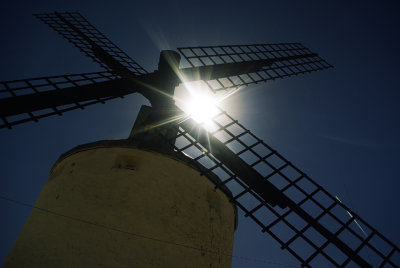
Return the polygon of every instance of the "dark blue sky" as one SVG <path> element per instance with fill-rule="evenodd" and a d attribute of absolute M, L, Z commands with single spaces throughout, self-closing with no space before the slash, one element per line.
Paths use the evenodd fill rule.
<path fill-rule="evenodd" d="M 25 1 L 15 1 L 2 5 L 0 11 L 0 80 L 96 71 L 100 69 L 75 48 L 30 14 L 57 11 L 79 11 L 101 31 L 150 72 L 156 68 L 159 50 L 185 46 L 289 42 L 300 42 L 319 54 L 336 68 L 329 70 L 248 87 L 224 105 L 227 111 L 333 194 L 337 196 L 352 209 L 396 244 L 400 245 L 400 200 L 398 192 L 400 188 L 400 130 L 399 53 L 400 41 L 399 4 L 395 1 L 257 1 L 96 1 L 96 7 L 88 1 Z M 33 205 L 46 181 L 51 167 L 60 154 L 77 145 L 102 139 L 126 138 L 141 104 L 147 102 L 142 96 L 133 95 L 125 99 L 79 111 L 70 112 L 65 115 L 19 126 L 12 130 L 0 129 L 0 194 Z M 249 259 L 233 258 L 233 267 L 265 267 L 266 263 L 254 260 L 264 260 L 272 267 L 278 267 L 282 264 L 298 264 L 289 254 L 280 250 L 277 243 L 263 233 L 250 221 L 239 216 L 239 227 L 235 235 L 234 255 Z M 29 209 L 0 200 L 0 264 L 4 260 L 29 214 Z"/>

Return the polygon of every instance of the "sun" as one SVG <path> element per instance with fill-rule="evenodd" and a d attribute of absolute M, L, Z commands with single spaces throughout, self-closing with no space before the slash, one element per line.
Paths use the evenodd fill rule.
<path fill-rule="evenodd" d="M 202 81 L 196 81 L 192 82 L 182 83 L 179 87 L 175 89 L 175 96 L 174 96 L 176 105 L 186 113 L 190 117 L 198 123 L 206 127 L 206 129 L 211 130 L 213 125 L 212 119 L 219 113 L 218 105 L 221 99 L 211 92 L 206 83 Z"/>
<path fill-rule="evenodd" d="M 195 92 L 186 103 L 187 111 L 185 112 L 197 122 L 201 124 L 212 120 L 213 117 L 218 114 L 217 104 L 215 99 L 208 95 L 203 92 Z"/>

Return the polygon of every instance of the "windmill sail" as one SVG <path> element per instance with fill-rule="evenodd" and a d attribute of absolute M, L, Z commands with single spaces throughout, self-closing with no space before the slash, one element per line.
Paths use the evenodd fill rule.
<path fill-rule="evenodd" d="M 364 267 L 399 267 L 400 249 L 368 224 L 336 198 L 224 111 L 213 118 L 210 130 L 206 130 L 190 119 L 177 123 L 171 123 L 155 129 L 159 131 L 171 127 L 170 133 L 178 133 L 175 137 L 165 136 L 176 152 L 191 158 L 191 162 L 201 170 L 204 175 L 218 176 L 220 181 L 213 180 L 216 188 L 227 189 L 232 193 L 231 201 L 235 204 L 265 232 L 272 236 L 279 244 L 301 262 L 302 266 L 337 267 L 359 266 Z M 138 91 L 149 99 L 154 98 L 168 104 L 159 106 L 163 109 L 171 103 L 170 96 L 165 97 L 166 86 L 172 93 L 176 83 L 187 82 L 182 77 L 176 78 L 175 66 L 149 73 L 114 44 L 77 12 L 57 12 L 34 15 L 73 44 L 107 71 L 103 72 L 57 76 L 0 82 L 0 118 L 4 121 L 0 126 L 10 128 L 14 125 L 69 111 L 129 94 Z M 204 79 L 213 92 L 330 68 L 330 64 L 299 43 L 282 43 L 277 44 L 265 44 L 222 46 L 182 47 L 178 49 L 185 59 L 186 64 L 177 75 L 189 76 L 191 80 Z"/>
<path fill-rule="evenodd" d="M 31 121 L 37 121 L 42 118 L 54 115 L 62 115 L 64 112 L 76 109 L 82 109 L 86 106 L 98 103 L 103 103 L 111 99 L 124 96 L 123 95 L 113 96 L 112 87 L 110 93 L 105 96 L 96 96 L 90 99 L 82 100 L 81 94 L 68 94 L 76 101 L 70 101 L 59 106 L 50 99 L 44 98 L 37 102 L 33 101 L 43 94 L 53 93 L 53 95 L 71 88 L 79 91 L 82 87 L 91 85 L 95 86 L 103 84 L 107 82 L 116 81 L 121 78 L 109 72 L 94 72 L 92 73 L 86 73 L 55 76 L 43 77 L 19 80 L 0 82 L 0 118 L 3 120 L 0 123 L 0 128 L 10 128 L 15 125 Z M 42 108 L 34 109 L 33 106 Z"/>
<path fill-rule="evenodd" d="M 37 18 L 47 24 L 107 71 L 100 72 L 44 77 L 0 82 L 0 117 L 2 121 L 0 128 L 10 128 L 14 125 L 32 121 L 36 122 L 42 118 L 54 115 L 61 115 L 65 112 L 76 109 L 82 109 L 86 106 L 104 102 L 133 92 L 133 90 L 116 92 L 117 83 L 111 83 L 112 79 L 116 82 L 122 77 L 136 77 L 140 75 L 147 74 L 146 70 L 113 43 L 90 23 L 79 12 L 55 12 L 51 13 L 35 14 Z M 92 93 L 86 95 L 82 92 L 89 88 Z"/>
<path fill-rule="evenodd" d="M 178 49 L 186 60 L 188 65 L 192 67 L 198 67 L 211 66 L 220 64 L 241 63 L 255 61 L 269 61 L 270 64 L 257 71 L 249 72 L 244 72 L 239 75 L 227 76 L 223 78 L 219 78 L 205 81 L 214 92 L 221 90 L 229 89 L 265 81 L 278 79 L 325 69 L 334 67 L 320 57 L 299 43 L 279 43 L 277 44 L 232 45 L 219 46 L 182 47 Z"/>
<path fill-rule="evenodd" d="M 320 267 L 352 267 L 356 266 L 367 267 L 398 267 L 400 252 L 399 248 L 391 242 L 303 172 L 221 109 L 219 114 L 213 118 L 212 130 L 208 132 L 189 119 L 179 124 L 179 129 L 174 147 L 176 151 L 191 157 L 193 164 L 201 167 L 202 172 L 206 175 L 216 174 L 222 181 L 214 186 L 223 190 L 225 186 L 233 193 L 231 201 L 235 204 L 265 232 L 272 236 L 283 248 L 287 250 L 300 261 L 303 267 L 312 267 L 314 263 Z M 254 187 L 254 180 L 244 176 L 254 176 L 254 174 L 264 182 Z M 263 185 L 270 189 L 263 193 L 259 187 Z M 237 173 L 238 163 L 243 170 Z M 364 229 L 361 233 L 359 225 Z"/>
<path fill-rule="evenodd" d="M 148 72 L 118 47 L 99 31 L 86 19 L 78 12 L 56 12 L 52 13 L 35 14 L 35 16 L 61 35 L 103 68 L 109 71 L 115 71 L 122 72 L 126 70 L 134 75 L 146 74 Z"/>

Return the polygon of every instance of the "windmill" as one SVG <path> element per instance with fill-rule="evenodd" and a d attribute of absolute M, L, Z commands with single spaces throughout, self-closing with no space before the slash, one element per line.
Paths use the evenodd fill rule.
<path fill-rule="evenodd" d="M 226 113 L 221 111 L 213 117 L 210 135 L 192 119 L 185 118 L 166 95 L 171 95 L 174 89 L 184 78 L 190 80 L 205 80 L 210 88 L 215 92 L 259 82 L 330 68 L 329 64 L 300 44 L 267 44 L 178 48 L 179 52 L 191 66 L 179 69 L 179 54 L 171 51 L 162 51 L 158 71 L 149 73 L 107 39 L 78 13 L 54 13 L 36 15 L 106 70 L 102 72 L 2 82 L 2 95 L 9 95 L 0 101 L 0 115 L 3 120 L 2 127 L 8 127 L 77 109 L 93 104 L 104 102 L 135 92 L 141 93 L 151 101 L 152 107 L 143 107 L 131 136 L 132 143 L 138 147 L 161 151 L 166 154 L 181 154 L 191 156 L 191 164 L 199 169 L 206 178 L 217 174 L 220 180 L 214 182 L 216 188 L 226 191 L 233 203 L 260 226 L 262 231 L 268 233 L 306 267 L 323 258 L 328 263 L 337 267 L 355 264 L 364 267 L 397 267 L 392 258 L 400 252 L 397 247 L 302 172 Z M 154 128 L 147 128 L 178 114 L 180 120 Z M 252 208 L 248 206 L 250 202 L 243 202 L 247 198 L 254 200 Z M 366 235 L 360 233 L 357 224 L 361 225 Z M 261 212 L 266 213 L 270 218 L 260 216 Z M 151 90 L 155 88 L 162 88 L 163 92 Z M 50 108 L 42 113 L 36 111 Z M 328 249 L 334 247 L 334 253 Z"/>

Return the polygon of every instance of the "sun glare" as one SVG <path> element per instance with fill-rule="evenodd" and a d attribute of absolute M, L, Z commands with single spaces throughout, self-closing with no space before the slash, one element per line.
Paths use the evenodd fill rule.
<path fill-rule="evenodd" d="M 189 99 L 186 104 L 187 108 L 187 111 L 188 115 L 192 117 L 195 121 L 199 123 L 203 123 L 211 120 L 213 116 L 215 116 L 218 112 L 218 110 L 216 106 L 215 100 L 209 96 L 205 95 L 207 94 L 199 93 L 201 94 L 195 94 L 190 97 L 190 101 Z"/>
<path fill-rule="evenodd" d="M 218 114 L 219 110 L 217 107 L 220 99 L 215 96 L 210 90 L 206 84 L 202 81 L 195 81 L 197 82 L 182 83 L 175 91 L 175 99 L 176 105 L 184 111 L 184 112 L 198 123 L 204 125 L 208 129 L 212 128 L 212 118 Z"/>

